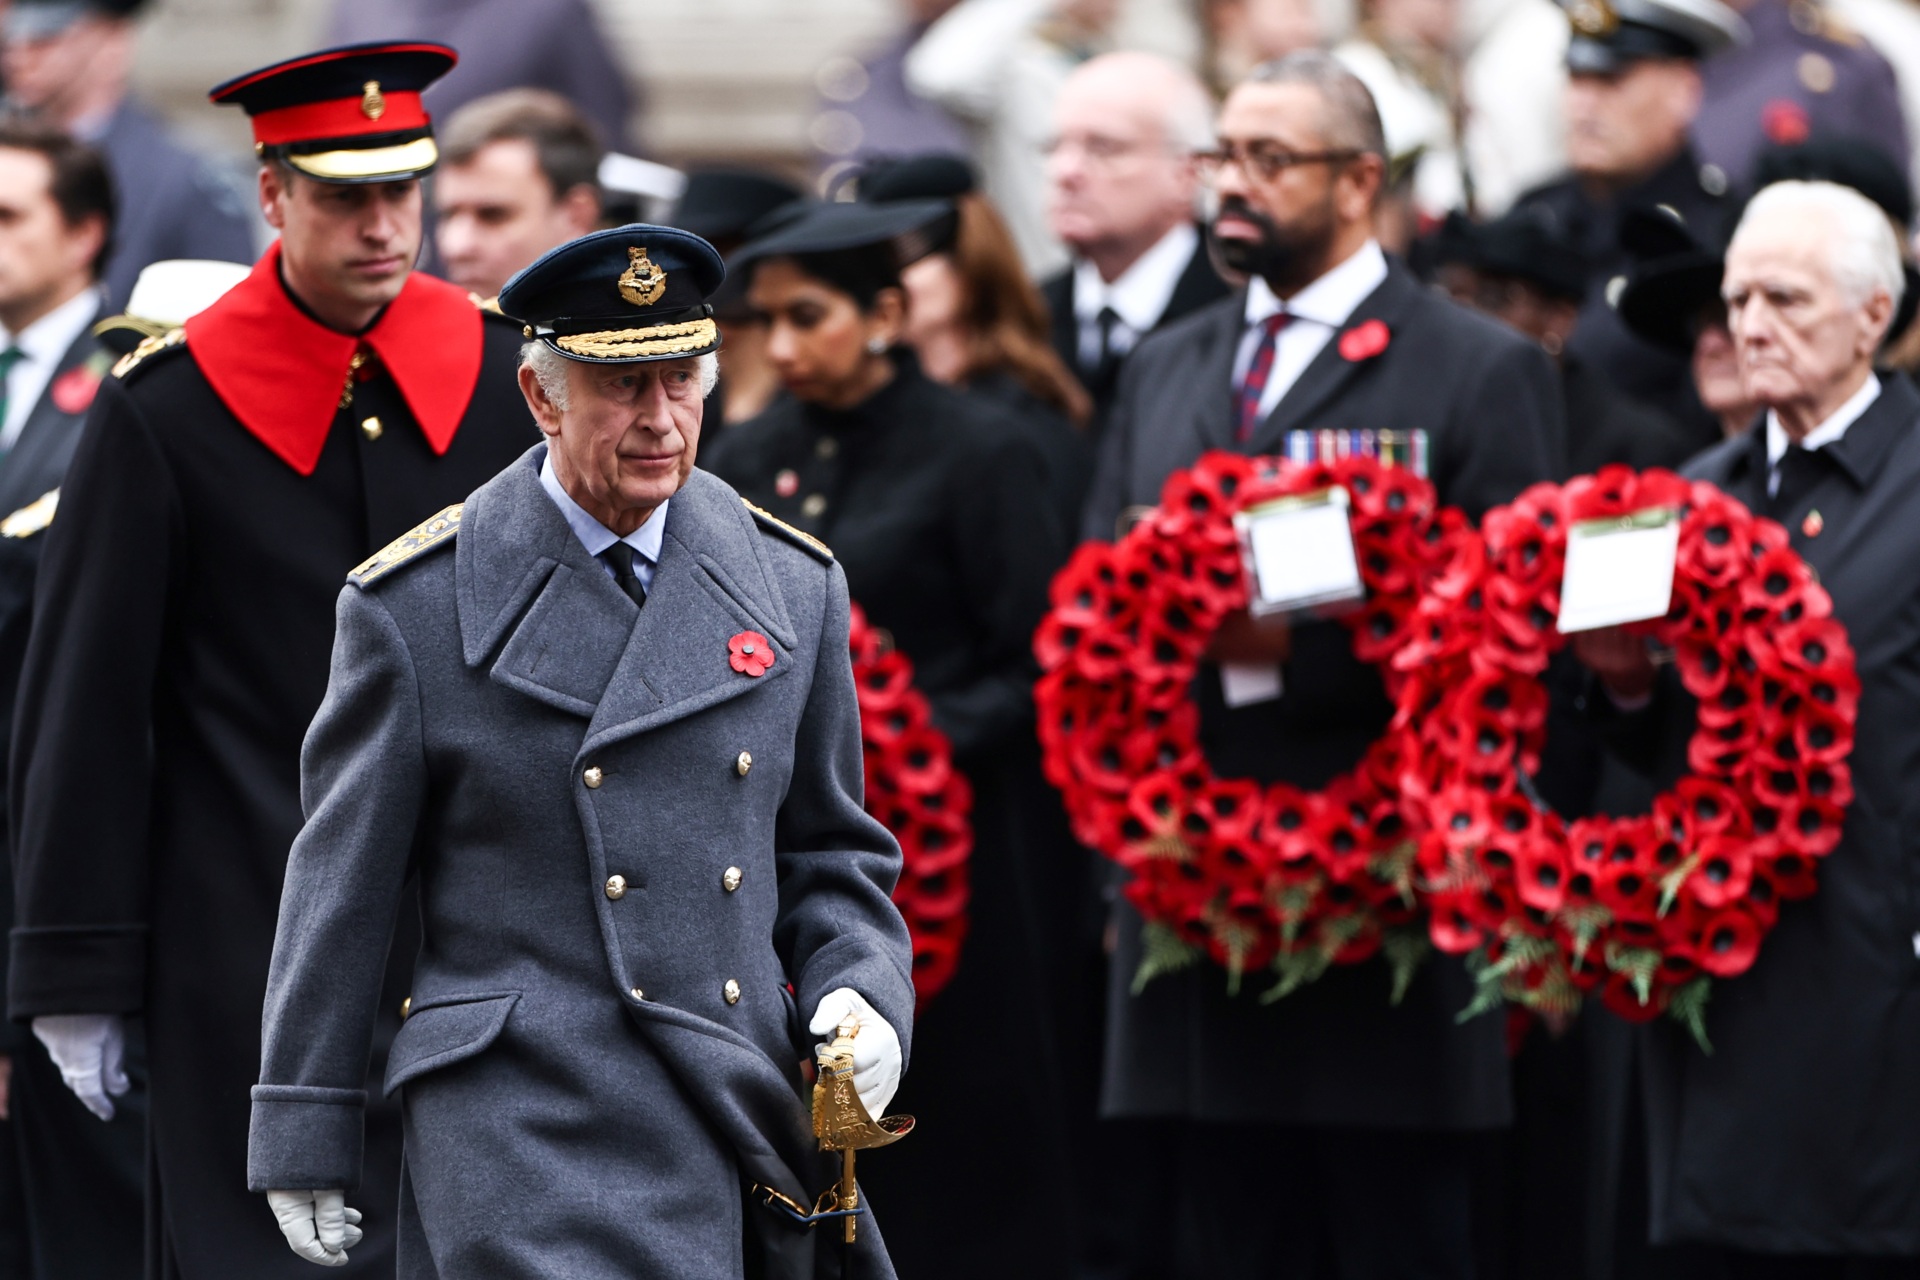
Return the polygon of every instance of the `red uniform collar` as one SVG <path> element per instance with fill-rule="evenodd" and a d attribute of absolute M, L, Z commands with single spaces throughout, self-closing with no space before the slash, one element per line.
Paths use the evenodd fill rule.
<path fill-rule="evenodd" d="M 301 475 L 312 475 L 321 455 L 356 353 L 364 345 L 390 374 L 434 453 L 444 455 L 473 396 L 483 359 L 483 320 L 468 294 L 415 271 L 370 330 L 358 336 L 340 333 L 317 322 L 296 306 L 279 278 L 281 244 L 276 240 L 244 281 L 185 324 L 188 349 L 218 397 L 252 434 Z"/>

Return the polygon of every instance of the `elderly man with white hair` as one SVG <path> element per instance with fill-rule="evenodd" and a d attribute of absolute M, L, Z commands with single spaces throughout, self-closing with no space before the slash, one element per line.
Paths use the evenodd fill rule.
<path fill-rule="evenodd" d="M 1749 205 L 1729 248 L 1722 290 L 1743 375 L 1765 415 L 1746 433 L 1698 457 L 1686 470 L 1780 521 L 1833 598 L 1835 616 L 1848 628 L 1862 680 L 1850 803 L 1840 844 L 1822 863 L 1815 897 L 1785 904 L 1751 971 L 1716 988 L 1705 1018 L 1711 1056 L 1672 1026 L 1650 1027 L 1642 1044 L 1654 1245 L 1700 1243 L 1722 1254 L 1728 1278 L 1913 1276 L 1920 1267 L 1920 846 L 1914 817 L 1920 800 L 1920 421 L 1920 394 L 1904 377 L 1876 375 L 1873 362 L 1903 290 L 1899 244 L 1885 214 L 1858 193 L 1830 183 L 1783 182 L 1762 190 Z M 1642 648 L 1615 635 L 1585 640 L 1579 651 L 1607 684 L 1615 706 L 1647 705 L 1627 715 L 1643 766 L 1683 760 L 1694 708 L 1670 672 L 1657 674 Z"/>
<path fill-rule="evenodd" d="M 1092 59 L 1069 75 L 1055 102 L 1047 159 L 1047 215 L 1050 229 L 1073 254 L 1073 263 L 1041 285 L 1051 314 L 1054 348 L 1095 398 L 1095 431 L 1104 423 L 1124 358 L 1143 336 L 1227 295 L 1229 288 L 1214 269 L 1195 221 L 1200 178 L 1193 154 L 1211 145 L 1212 102 L 1196 76 L 1173 60 L 1143 52 L 1119 52 Z"/>

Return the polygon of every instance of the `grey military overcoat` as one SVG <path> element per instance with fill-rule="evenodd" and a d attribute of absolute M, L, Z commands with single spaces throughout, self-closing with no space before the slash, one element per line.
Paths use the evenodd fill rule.
<path fill-rule="evenodd" d="M 253 1189 L 351 1187 L 359 1174 L 363 1074 L 383 964 L 403 880 L 418 875 L 424 936 L 409 1015 L 392 1047 L 386 1089 L 402 1091 L 408 1176 L 399 1208 L 401 1277 L 740 1277 L 749 1249 L 769 1277 L 840 1275 L 838 1228 L 795 1229 L 742 1193 L 757 1182 L 809 1206 L 833 1179 L 811 1136 L 798 1065 L 811 1051 L 804 1021 L 822 995 L 844 985 L 859 991 L 908 1043 L 913 1002 L 908 934 L 889 898 L 901 858 L 892 837 L 866 814 L 844 574 L 826 552 L 755 516 L 726 484 L 698 470 L 671 502 L 649 603 L 638 610 L 580 544 L 538 481 L 542 444 L 446 515 L 456 530 L 423 525 L 388 569 L 362 573 L 341 594 L 330 687 L 302 752 L 306 825 L 291 851 L 266 1003 L 262 1078 L 254 1093 L 248 1181 Z M 734 669 L 729 641 L 747 631 L 771 641 L 774 663 L 759 676 Z M 869 1214 L 851 1275 L 892 1275 Z"/>

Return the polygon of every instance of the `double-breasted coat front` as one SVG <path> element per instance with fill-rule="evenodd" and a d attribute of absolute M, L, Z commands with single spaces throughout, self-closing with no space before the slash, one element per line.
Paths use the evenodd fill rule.
<path fill-rule="evenodd" d="M 830 1183 L 802 1101 L 807 1016 L 830 990 L 853 987 L 908 1041 L 913 1004 L 908 933 L 889 897 L 901 859 L 893 838 L 866 814 L 844 574 L 826 551 L 753 514 L 726 484 L 698 470 L 667 506 L 663 548 L 645 607 L 637 608 L 579 542 L 539 482 L 540 445 L 412 540 L 405 562 L 361 574 L 341 593 L 331 685 L 302 754 L 307 822 L 291 854 L 268 990 L 261 1083 L 255 1090 L 248 1183 L 255 1189 L 352 1186 L 358 1175 L 362 1075 L 386 949 L 406 878 L 418 875 L 423 940 L 408 1015 L 391 1049 L 385 1087 L 402 1098 L 407 1178 L 400 1211 L 402 1277 L 645 1277 L 806 1276 L 840 1265 L 840 1247 L 785 1224 L 746 1190 L 757 1183 L 808 1206 Z M 891 1275 L 876 1230 L 863 1218 L 853 1275 Z M 744 632 L 771 647 L 771 667 L 733 661 Z"/>

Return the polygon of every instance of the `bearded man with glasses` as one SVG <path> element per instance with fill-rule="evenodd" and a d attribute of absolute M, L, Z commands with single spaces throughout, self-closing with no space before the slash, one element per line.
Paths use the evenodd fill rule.
<path fill-rule="evenodd" d="M 1329 55 L 1308 51 L 1259 68 L 1224 103 L 1215 150 L 1198 157 L 1217 201 L 1210 234 L 1220 261 L 1250 278 L 1246 289 L 1144 339 L 1127 361 L 1083 524 L 1085 537 L 1113 538 L 1130 508 L 1155 503 L 1166 476 L 1211 449 L 1280 454 L 1294 433 L 1394 430 L 1419 441 L 1409 461 L 1424 464 L 1443 501 L 1478 515 L 1559 471 L 1562 413 L 1557 377 L 1541 348 L 1425 288 L 1373 241 L 1370 222 L 1385 170 L 1379 115 L 1365 87 Z M 1206 965 L 1156 979 L 1136 998 L 1127 990 L 1141 958 L 1141 919 L 1122 904 L 1111 980 L 1102 1105 L 1109 1116 L 1172 1119 L 1181 1132 L 1180 1165 L 1163 1184 L 1179 1224 L 1182 1274 L 1225 1280 L 1315 1275 L 1471 1277 L 1471 1137 L 1510 1123 L 1510 1092 L 1500 1019 L 1455 1023 L 1473 988 L 1459 961 L 1430 956 L 1396 1008 L 1385 963 L 1340 967 L 1276 1004 L 1261 1004 L 1259 982 L 1230 997 L 1222 971 Z M 1220 774 L 1317 788 L 1356 763 L 1390 718 L 1378 673 L 1353 658 L 1346 629 L 1328 620 L 1256 621 L 1242 613 L 1221 627 L 1196 687 L 1208 759 Z"/>

